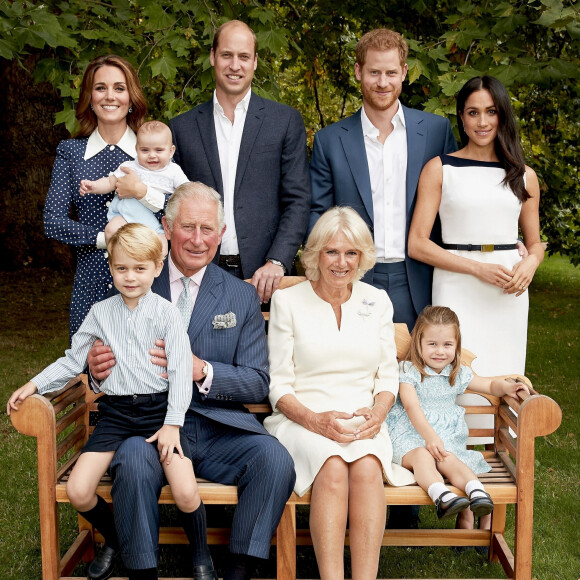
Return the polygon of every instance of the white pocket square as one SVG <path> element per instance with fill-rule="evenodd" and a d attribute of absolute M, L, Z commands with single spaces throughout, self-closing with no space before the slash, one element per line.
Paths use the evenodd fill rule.
<path fill-rule="evenodd" d="M 225 314 L 217 315 L 213 318 L 212 324 L 214 329 L 223 329 L 232 328 L 236 326 L 236 314 L 231 311 Z"/>

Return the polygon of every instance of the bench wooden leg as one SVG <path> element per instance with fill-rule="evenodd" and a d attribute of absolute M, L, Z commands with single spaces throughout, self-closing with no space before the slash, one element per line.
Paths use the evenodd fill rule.
<path fill-rule="evenodd" d="M 505 504 L 495 505 L 492 515 L 491 530 L 491 539 L 493 540 L 494 535 L 497 534 L 504 535 L 505 529 L 507 507 Z M 495 562 L 499 560 L 495 553 L 493 541 L 490 541 L 489 560 Z"/>
<path fill-rule="evenodd" d="M 277 556 L 277 580 L 296 580 L 296 509 L 294 505 L 286 505 L 278 527 L 276 536 Z"/>

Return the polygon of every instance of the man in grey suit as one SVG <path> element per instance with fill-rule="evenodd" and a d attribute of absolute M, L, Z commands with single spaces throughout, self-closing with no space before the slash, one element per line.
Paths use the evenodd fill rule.
<path fill-rule="evenodd" d="M 415 204 L 416 189 L 422 168 L 433 157 L 456 150 L 456 143 L 448 119 L 403 106 L 399 99 L 408 68 L 406 62 L 408 47 L 402 36 L 392 30 L 378 29 L 365 34 L 359 41 L 356 48 L 355 76 L 361 84 L 363 106 L 357 113 L 320 131 L 315 135 L 311 163 L 312 203 L 309 230 L 324 211 L 335 205 L 349 205 L 358 211 L 368 225 L 374 237 L 378 263 L 363 280 L 387 291 L 394 307 L 394 322 L 405 322 L 411 332 L 418 314 L 431 300 L 432 268 L 410 258 L 407 253 L 407 236 Z"/>
<path fill-rule="evenodd" d="M 304 123 L 299 112 L 292 108 L 260 97 L 251 91 L 251 85 L 257 65 L 257 44 L 255 34 L 245 23 L 233 20 L 222 25 L 215 33 L 210 61 L 214 69 L 216 86 L 213 99 L 171 120 L 170 124 L 176 149 L 175 158 L 191 181 L 199 181 L 214 188 L 223 198 L 227 228 L 216 260 L 221 267 L 240 278 L 251 278 L 262 302 L 267 302 L 284 274 L 289 273 L 307 228 L 310 205 L 310 188 Z"/>
<path fill-rule="evenodd" d="M 225 230 L 222 206 L 218 192 L 200 183 L 187 183 L 176 189 L 167 206 L 163 224 L 171 248 L 165 266 L 151 289 L 176 304 L 185 317 L 193 358 L 193 395 L 183 428 L 188 438 L 195 474 L 209 480 L 238 487 L 238 503 L 233 519 L 230 545 L 231 559 L 223 580 L 248 580 L 258 560 L 268 558 L 271 539 L 276 529 L 295 480 L 293 461 L 284 447 L 244 408 L 243 403 L 261 402 L 269 392 L 268 360 L 264 324 L 256 291 L 252 286 L 232 276 L 212 263 Z M 116 525 L 123 559 L 131 580 L 157 579 L 157 564 L 159 519 L 157 502 L 164 480 L 157 449 L 140 438 L 132 438 L 123 443 L 116 453 L 111 468 L 114 482 L 112 491 Z M 114 360 L 109 348 L 101 346 L 92 348 L 88 363 L 94 378 L 103 379 Z M 193 573 L 194 580 L 218 580 L 212 567 L 197 565 Z M 166 365 L 163 348 L 152 350 L 157 364 Z"/>
<path fill-rule="evenodd" d="M 377 258 L 376 266 L 362 280 L 386 291 L 394 305 L 394 322 L 405 322 L 411 332 L 418 315 L 431 301 L 432 267 L 409 258 L 407 251 L 407 238 L 413 212 L 419 176 L 424 165 L 435 156 L 456 151 L 456 143 L 448 119 L 402 106 L 399 100 L 407 70 L 408 46 L 399 33 L 385 29 L 377 29 L 366 34 L 357 42 L 355 74 L 361 85 L 363 106 L 357 113 L 318 132 L 315 136 L 310 168 L 312 192 L 312 201 L 309 232 L 323 212 L 334 205 L 347 205 L 353 207 L 367 223 L 374 238 Z M 390 509 L 388 528 L 417 527 L 418 507 Z"/>

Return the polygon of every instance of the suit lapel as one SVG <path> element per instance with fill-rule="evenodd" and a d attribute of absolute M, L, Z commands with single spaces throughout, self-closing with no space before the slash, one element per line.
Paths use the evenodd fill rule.
<path fill-rule="evenodd" d="M 169 270 L 168 263 L 167 259 L 166 259 L 162 270 L 160 274 L 154 281 L 152 285 L 152 291 L 156 293 L 167 300 L 171 302 L 171 293 L 169 281 Z"/>
<path fill-rule="evenodd" d="M 340 138 L 345 156 L 360 196 L 371 221 L 374 221 L 372 194 L 369 169 L 361 123 L 360 110 L 357 113 L 346 119 L 342 126 L 342 130 Z"/>
<path fill-rule="evenodd" d="M 213 99 L 199 106 L 196 110 L 197 114 L 196 119 L 199 133 L 199 137 L 205 152 L 216 186 L 217 190 L 223 198 L 223 187 L 221 170 L 213 113 Z"/>
<path fill-rule="evenodd" d="M 205 274 L 202 280 L 191 317 L 188 332 L 190 339 L 192 345 L 203 328 L 208 328 L 212 318 L 211 314 L 215 309 L 223 288 L 223 274 L 218 267 L 211 263 L 207 267 Z"/>
<path fill-rule="evenodd" d="M 252 92 L 246 117 L 240 146 L 234 191 L 235 196 L 239 190 L 242 180 L 249 161 L 250 156 L 264 119 L 265 113 L 265 106 L 262 98 Z"/>
<path fill-rule="evenodd" d="M 423 165 L 423 161 L 427 135 L 422 119 L 415 110 L 403 107 L 406 125 L 407 143 L 407 161 L 406 184 L 406 204 L 408 216 L 415 197 L 419 178 Z"/>

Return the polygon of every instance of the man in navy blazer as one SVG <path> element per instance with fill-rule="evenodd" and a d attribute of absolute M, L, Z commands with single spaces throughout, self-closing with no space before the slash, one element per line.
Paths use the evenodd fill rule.
<path fill-rule="evenodd" d="M 377 264 L 363 280 L 387 291 L 394 307 L 394 322 L 405 322 L 411 332 L 418 314 L 431 300 L 432 267 L 409 258 L 407 251 L 407 238 L 414 207 L 419 176 L 424 165 L 433 157 L 456 150 L 456 143 L 448 119 L 402 106 L 398 100 L 407 71 L 408 45 L 398 33 L 383 28 L 366 33 L 357 43 L 355 73 L 361 84 L 363 106 L 357 113 L 318 132 L 315 136 L 310 168 L 312 197 L 309 232 L 322 213 L 334 205 L 347 205 L 356 209 L 368 225 L 375 241 Z"/>
<path fill-rule="evenodd" d="M 255 34 L 245 23 L 233 20 L 224 24 L 216 31 L 209 59 L 214 69 L 216 86 L 213 99 L 171 120 L 170 124 L 176 149 L 175 158 L 191 181 L 199 181 L 217 190 L 224 201 L 227 228 L 220 250 L 215 258 L 219 265 L 240 278 L 251 278 L 262 301 L 267 302 L 284 274 L 289 273 L 307 228 L 310 208 L 310 187 L 304 123 L 299 112 L 290 107 L 261 97 L 250 90 L 257 63 L 257 44 Z"/>
<path fill-rule="evenodd" d="M 264 322 L 255 288 L 232 276 L 212 263 L 225 230 L 223 210 L 218 192 L 200 183 L 187 183 L 176 189 L 167 206 L 163 224 L 170 246 L 167 262 L 151 289 L 191 314 L 187 327 L 193 358 L 193 398 L 183 428 L 188 438 L 196 476 L 238 487 L 238 503 L 233 519 L 230 546 L 231 560 L 224 576 L 228 580 L 248 579 L 258 559 L 268 558 L 271 540 L 293 488 L 295 477 L 293 461 L 284 447 L 244 408 L 243 403 L 260 402 L 267 396 L 269 389 L 269 371 Z M 111 468 L 114 479 L 112 494 L 122 556 L 131 580 L 157 578 L 158 533 L 159 521 L 157 500 L 164 480 L 157 449 L 140 438 L 132 438 L 123 443 L 116 453 Z M 92 374 L 100 380 L 106 375 L 101 372 L 111 359 L 101 346 L 99 361 L 89 359 Z M 194 580 L 218 580 L 215 571 L 202 569 L 194 571 Z M 165 354 L 162 349 L 153 351 L 163 367 Z"/>

